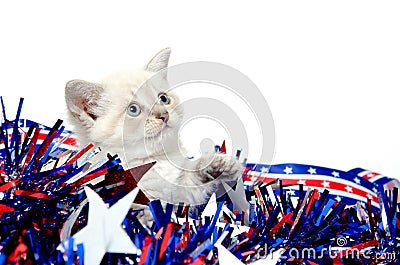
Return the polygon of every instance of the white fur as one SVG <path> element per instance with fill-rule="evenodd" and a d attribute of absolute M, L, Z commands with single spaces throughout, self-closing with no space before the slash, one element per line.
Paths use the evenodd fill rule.
<path fill-rule="evenodd" d="M 165 69 L 167 68 L 170 51 L 168 48 L 158 53 L 145 67 L 134 71 L 124 71 L 112 74 L 100 82 L 95 84 L 79 80 L 73 80 L 67 83 L 66 90 L 66 100 L 70 119 L 82 144 L 91 142 L 112 154 L 116 153 L 122 159 L 124 168 L 130 168 L 145 163 L 157 161 L 155 165 L 141 180 L 138 185 L 150 199 L 160 199 L 172 203 L 185 202 L 193 205 L 204 203 L 221 180 L 235 180 L 241 175 L 241 167 L 237 160 L 222 154 L 216 155 L 212 158 L 202 159 L 198 162 L 194 172 L 183 170 L 170 162 L 169 158 L 182 158 L 181 150 L 179 149 L 178 134 L 183 114 L 178 97 L 171 92 L 167 92 L 172 103 L 165 106 L 158 101 L 158 96 L 168 86 Z M 127 114 L 127 109 L 131 103 L 139 103 L 142 113 L 134 118 Z M 158 116 L 165 112 L 169 113 L 169 120 L 165 123 Z M 221 174 L 217 179 L 213 179 L 219 171 Z M 208 161 L 213 162 L 204 164 Z"/>

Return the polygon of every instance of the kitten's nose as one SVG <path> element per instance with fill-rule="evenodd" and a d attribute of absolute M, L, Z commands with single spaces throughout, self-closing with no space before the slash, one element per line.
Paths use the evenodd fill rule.
<path fill-rule="evenodd" d="M 165 123 L 167 123 L 169 119 L 169 113 L 167 112 L 164 113 L 159 115 L 156 117 L 160 119 Z"/>

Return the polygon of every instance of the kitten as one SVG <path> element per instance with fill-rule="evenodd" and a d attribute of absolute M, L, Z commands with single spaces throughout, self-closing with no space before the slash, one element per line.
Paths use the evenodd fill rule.
<path fill-rule="evenodd" d="M 125 169 L 149 162 L 156 161 L 154 165 L 137 184 L 150 199 L 158 199 L 175 204 L 182 202 L 193 205 L 204 204 L 216 187 L 220 185 L 221 181 L 235 181 L 241 176 L 242 168 L 237 159 L 225 154 L 215 154 L 203 157 L 196 161 L 184 160 L 180 146 L 179 131 L 183 115 L 183 110 L 179 103 L 179 97 L 171 92 L 162 90 L 169 87 L 167 81 L 167 68 L 171 50 L 167 47 L 154 56 L 146 66 L 135 71 L 125 71 L 112 74 L 99 83 L 92 83 L 80 80 L 71 80 L 66 84 L 65 97 L 68 109 L 69 120 L 73 124 L 81 144 L 92 143 L 112 154 L 118 154 L 122 161 Z M 195 163 L 193 170 L 184 169 Z M 180 161 L 178 167 L 174 161 Z"/>

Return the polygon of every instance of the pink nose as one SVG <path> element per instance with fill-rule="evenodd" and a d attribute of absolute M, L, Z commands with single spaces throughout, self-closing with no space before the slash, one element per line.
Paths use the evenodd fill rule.
<path fill-rule="evenodd" d="M 166 112 L 162 114 L 161 114 L 158 116 L 156 117 L 160 119 L 165 123 L 167 123 L 169 119 L 169 114 L 170 113 Z"/>

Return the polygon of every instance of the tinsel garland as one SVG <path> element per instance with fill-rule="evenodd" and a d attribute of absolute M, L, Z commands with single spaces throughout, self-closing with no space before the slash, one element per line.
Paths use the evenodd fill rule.
<path fill-rule="evenodd" d="M 143 210 L 130 209 L 123 222 L 123 228 L 138 250 L 135 254 L 106 253 L 101 264 L 234 264 L 248 263 L 279 264 L 400 264 L 399 252 L 400 217 L 398 209 L 398 192 L 397 187 L 384 191 L 384 183 L 371 185 L 371 189 L 376 188 L 376 203 L 372 197 L 358 200 L 335 200 L 331 195 L 333 188 L 320 189 L 303 183 L 295 184 L 284 179 L 268 178 L 268 172 L 262 172 L 254 179 L 254 173 L 261 165 L 247 164 L 243 176 L 245 181 L 239 181 L 234 190 L 219 198 L 212 197 L 208 203 L 201 208 L 198 218 L 188 218 L 188 205 L 182 205 L 175 211 L 171 204 L 163 208 L 159 201 L 148 202 L 143 193 L 136 197 L 135 204 L 147 204 L 155 220 L 150 227 L 142 221 Z M 62 121 L 58 121 L 50 128 L 28 120 L 20 119 L 22 99 L 15 118 L 11 122 L 6 116 L 2 98 L 2 121 L 0 134 L 0 264 L 83 264 L 85 249 L 81 246 L 76 249 L 66 246 L 62 240 L 73 241 L 73 236 L 87 225 L 89 205 L 85 204 L 86 194 L 83 186 L 91 187 L 111 207 L 137 186 L 136 181 L 151 168 L 152 164 L 144 165 L 128 171 L 123 170 L 117 156 L 108 155 L 94 164 L 88 162 L 98 151 L 91 144 L 78 150 L 72 133 L 64 129 Z M 298 193 L 293 193 L 287 188 L 295 188 Z M 289 164 L 274 166 L 287 168 Z M 248 207 L 243 207 L 243 197 Z M 273 166 L 262 165 L 270 170 Z M 369 180 L 363 179 L 365 186 Z"/>

